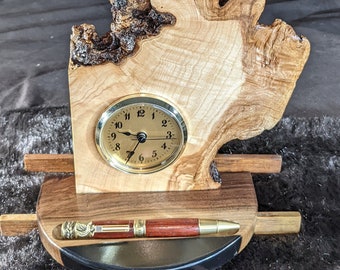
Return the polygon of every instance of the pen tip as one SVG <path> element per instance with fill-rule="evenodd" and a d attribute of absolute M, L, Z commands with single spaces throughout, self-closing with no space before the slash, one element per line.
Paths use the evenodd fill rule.
<path fill-rule="evenodd" d="M 218 220 L 217 223 L 217 227 L 218 233 L 228 233 L 228 235 L 234 234 L 238 232 L 240 228 L 240 225 L 237 223 L 226 221 Z"/>
<path fill-rule="evenodd" d="M 217 233 L 225 235 L 232 235 L 238 232 L 241 226 L 237 223 L 228 221 L 220 220 L 208 220 L 202 219 L 204 220 L 200 220 L 199 225 L 200 234 L 215 234 Z"/>

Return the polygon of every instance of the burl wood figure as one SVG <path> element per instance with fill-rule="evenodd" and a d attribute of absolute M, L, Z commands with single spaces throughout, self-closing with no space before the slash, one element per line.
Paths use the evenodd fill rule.
<path fill-rule="evenodd" d="M 266 129 L 270 129 L 280 120 L 309 54 L 310 44 L 306 38 L 295 33 L 291 26 L 278 19 L 268 26 L 258 24 L 258 20 L 264 8 L 265 0 L 231 0 L 227 1 L 209 0 L 180 0 L 176 1 L 154 0 L 115 1 L 111 0 L 113 16 L 111 32 L 102 37 L 98 36 L 93 25 L 85 24 L 73 27 L 71 39 L 71 57 L 69 69 L 69 77 L 76 185 L 77 193 L 191 190 L 215 189 L 220 187 L 219 181 L 214 181 L 211 175 L 211 164 L 219 148 L 225 143 L 234 139 L 245 139 L 258 135 Z M 171 165 L 151 174 L 128 174 L 111 167 L 100 155 L 96 147 L 94 136 L 97 123 L 105 109 L 118 100 L 129 95 L 148 95 L 165 100 L 176 107 L 183 118 L 187 129 L 187 140 L 182 152 Z M 119 132 L 133 133 L 123 129 Z M 125 154 L 131 155 L 132 149 Z"/>
<path fill-rule="evenodd" d="M 215 154 L 222 145 L 233 139 L 247 139 L 271 128 L 280 120 L 309 54 L 310 46 L 307 39 L 296 34 L 290 26 L 278 19 L 270 26 L 259 25 L 258 20 L 264 7 L 264 0 L 231 0 L 227 1 L 209 0 L 111 0 L 113 17 L 111 31 L 102 37 L 98 36 L 93 25 L 85 24 L 73 27 L 71 38 L 71 57 L 69 65 L 69 76 L 74 155 L 56 156 L 34 155 L 26 158 L 25 167 L 29 170 L 43 170 L 47 172 L 74 172 L 75 176 L 47 178 L 42 186 L 37 206 L 37 216 L 0 216 L 1 232 L 11 234 L 18 230 L 31 228 L 36 218 L 42 242 L 50 254 L 60 263 L 74 269 L 149 269 L 184 269 L 189 268 L 210 269 L 221 265 L 244 249 L 254 234 L 298 233 L 302 217 L 296 212 L 271 212 L 259 213 L 251 172 L 279 172 L 281 161 L 279 156 L 268 158 L 231 155 L 227 157 Z M 61 224 L 68 220 L 83 222 L 92 231 L 91 221 L 105 221 L 104 224 L 112 224 L 112 220 L 128 220 L 129 224 L 138 219 L 168 219 L 180 220 L 186 218 L 222 220 L 231 221 L 238 224 L 239 231 L 234 235 L 216 234 L 205 237 L 154 240 L 88 239 L 64 240 L 59 237 Z"/>

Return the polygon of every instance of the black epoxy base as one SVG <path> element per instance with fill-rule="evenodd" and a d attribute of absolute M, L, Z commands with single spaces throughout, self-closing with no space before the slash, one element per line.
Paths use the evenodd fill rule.
<path fill-rule="evenodd" d="M 106 269 L 110 270 L 115 269 L 170 269 L 174 270 L 181 269 L 213 269 L 225 264 L 238 254 L 239 249 L 241 242 L 241 236 L 230 236 L 228 237 L 213 237 L 197 238 L 175 239 L 143 240 L 101 245 L 92 245 L 71 247 L 62 249 L 61 252 L 62 259 L 65 266 L 72 269 Z"/>

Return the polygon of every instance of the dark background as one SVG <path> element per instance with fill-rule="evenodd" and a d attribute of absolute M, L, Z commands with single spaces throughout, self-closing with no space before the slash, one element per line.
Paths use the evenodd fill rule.
<path fill-rule="evenodd" d="M 281 173 L 275 175 L 253 176 L 261 211 L 293 210 L 301 212 L 303 220 L 300 235 L 255 237 L 242 253 L 224 269 L 340 269 L 339 249 L 340 237 L 339 233 L 340 215 L 339 199 L 340 173 L 340 36 L 340 0 L 270 0 L 267 5 L 259 23 L 271 24 L 275 18 L 280 18 L 293 26 L 297 33 L 306 36 L 311 42 L 311 54 L 287 108 L 283 119 L 274 129 L 246 142 L 231 142 L 221 152 L 244 153 L 277 153 L 283 156 L 283 168 Z M 68 104 L 68 90 L 67 71 L 69 52 L 69 37 L 72 25 L 88 22 L 95 25 L 99 33 L 108 32 L 111 19 L 110 6 L 108 0 L 78 0 L 42 1 L 5 0 L 0 2 L 0 187 L 0 214 L 34 212 L 35 202 L 43 176 L 24 173 L 21 163 L 23 154 L 32 151 L 66 153 L 72 151 Z M 0 269 L 39 269 L 62 269 L 43 250 L 37 232 L 33 231 L 25 237 L 0 237 Z"/>

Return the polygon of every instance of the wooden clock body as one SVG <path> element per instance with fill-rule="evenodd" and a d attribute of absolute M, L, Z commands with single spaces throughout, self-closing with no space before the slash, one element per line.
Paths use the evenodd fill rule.
<path fill-rule="evenodd" d="M 70 63 L 69 70 L 69 77 L 76 185 L 77 193 L 148 191 L 170 191 L 216 189 L 221 185 L 213 181 L 210 175 L 209 168 L 219 148 L 225 143 L 233 139 L 247 139 L 275 126 L 282 115 L 309 54 L 309 43 L 305 38 L 297 36 L 291 27 L 278 19 L 269 27 L 256 24 L 264 6 L 264 1 L 246 0 L 247 1 L 231 0 L 222 8 L 217 1 L 182 0 L 176 1 L 155 0 L 150 3 L 156 10 L 173 14 L 176 18 L 176 24 L 162 28 L 159 35 L 140 41 L 138 49 L 131 55 L 118 64 L 109 63 L 93 66 L 76 66 Z M 121 98 L 132 94 L 151 95 L 162 98 L 174 104 L 183 117 L 188 128 L 188 138 L 184 151 L 172 165 L 158 172 L 150 174 L 128 174 L 117 170 L 109 166 L 98 153 L 94 139 L 95 127 L 103 111 L 111 104 Z"/>
<path fill-rule="evenodd" d="M 238 167 L 237 173 L 227 166 L 221 169 L 222 184 L 214 182 L 210 174 L 210 166 L 220 146 L 233 139 L 245 139 L 260 134 L 263 130 L 271 128 L 280 120 L 309 54 L 309 42 L 303 37 L 297 36 L 291 27 L 277 19 L 270 27 L 256 24 L 264 8 L 264 0 L 230 0 L 223 6 L 216 0 L 152 0 L 151 4 L 158 11 L 171 13 L 176 19 L 175 25 L 163 27 L 157 36 L 141 40 L 133 53 L 118 64 L 108 63 L 92 66 L 77 66 L 71 61 L 69 67 L 69 78 L 74 155 L 61 159 L 52 157 L 35 165 L 39 169 L 51 161 L 59 168 L 53 172 L 66 171 L 59 166 L 71 163 L 69 173 L 74 162 L 74 176 L 46 179 L 42 186 L 37 206 L 37 221 L 42 242 L 51 255 L 60 263 L 66 265 L 69 260 L 77 262 L 79 255 L 72 253 L 65 262 L 65 251 L 77 246 L 82 250 L 98 245 L 100 251 L 104 244 L 109 249 L 125 244 L 127 240 L 111 239 L 61 240 L 53 233 L 64 220 L 88 221 L 95 220 L 171 218 L 194 218 L 230 220 L 240 224 L 240 231 L 234 236 L 241 240 L 237 252 L 239 252 L 247 245 L 254 233 L 265 234 L 298 232 L 301 220 L 299 213 L 258 213 L 256 196 L 250 172 L 256 172 L 246 166 Z M 174 105 L 183 117 L 187 127 L 188 137 L 184 150 L 174 163 L 159 172 L 147 174 L 128 174 L 110 167 L 97 151 L 95 141 L 95 130 L 98 120 L 107 107 L 118 100 L 129 95 L 151 95 L 165 100 Z M 116 18 L 122 24 L 111 28 L 125 27 L 132 13 Z M 156 244 L 153 250 L 146 250 L 152 254 L 167 255 L 167 249 L 159 249 Z M 132 0 L 124 2 L 140 5 L 151 5 L 148 0 Z M 217 250 L 210 250 L 205 254 L 207 261 Z M 86 258 L 80 257 L 81 263 L 93 263 Z M 84 38 L 94 32 L 82 32 Z M 178 245 L 189 242 L 185 239 L 181 239 Z M 149 243 L 155 243 L 152 239 L 141 239 Z M 269 164 L 279 161 L 273 158 Z M 206 243 L 203 236 L 200 241 Z M 214 236 L 221 240 L 221 235 Z M 71 36 L 72 43 L 76 37 Z M 113 265 L 107 269 L 115 269 Z"/>

